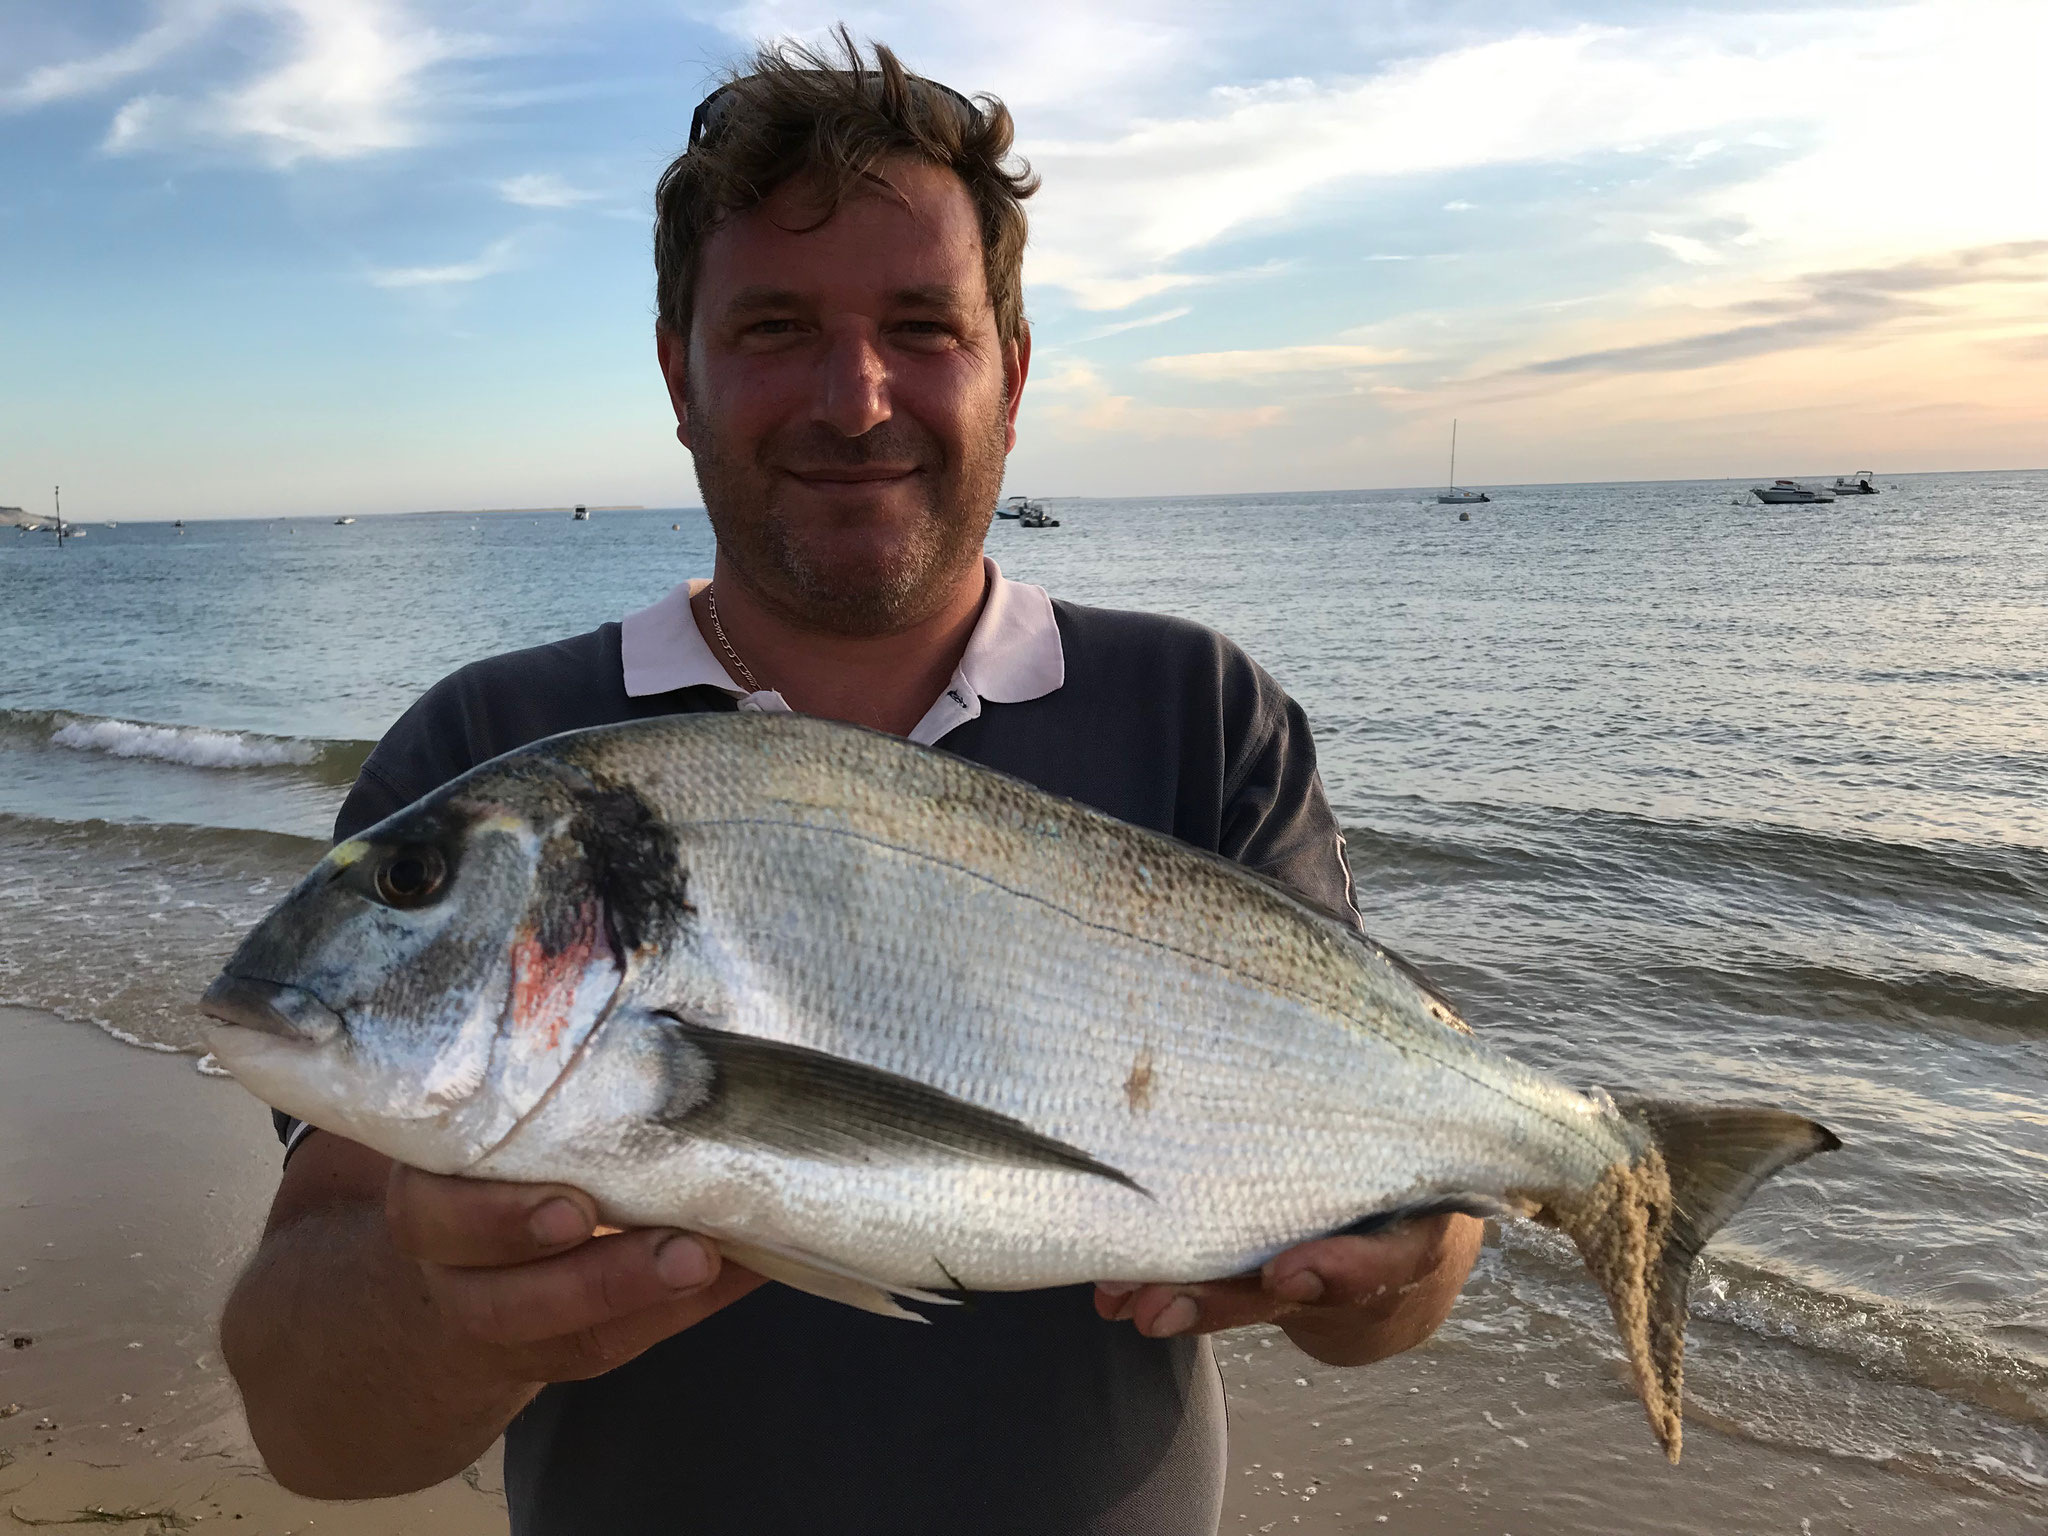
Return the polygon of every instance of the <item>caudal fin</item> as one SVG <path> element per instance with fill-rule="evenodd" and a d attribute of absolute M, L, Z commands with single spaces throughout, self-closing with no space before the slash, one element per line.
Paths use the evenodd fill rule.
<path fill-rule="evenodd" d="M 1617 1098 L 1619 1111 L 1649 1131 L 1653 1145 L 1633 1164 L 1615 1164 L 1589 1191 L 1564 1202 L 1552 1201 L 1541 1215 L 1571 1236 L 1611 1303 L 1653 1431 L 1673 1463 L 1680 1459 L 1684 1338 L 1691 1267 L 1702 1247 L 1767 1178 L 1786 1167 L 1842 1143 L 1831 1131 L 1798 1115 L 1773 1109 L 1707 1107 L 1659 1100 Z"/>

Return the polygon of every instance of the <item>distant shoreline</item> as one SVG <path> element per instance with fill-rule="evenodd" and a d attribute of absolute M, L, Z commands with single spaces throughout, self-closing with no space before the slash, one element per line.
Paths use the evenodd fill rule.
<path fill-rule="evenodd" d="M 471 509 L 423 509 L 405 512 L 381 514 L 362 514 L 406 517 L 437 515 L 462 515 L 471 516 L 546 513 L 571 513 L 580 505 L 590 512 L 609 512 L 654 510 L 643 504 L 567 504 L 559 506 L 547 506 Z"/>
<path fill-rule="evenodd" d="M 1441 485 L 1390 485 L 1252 490 L 1155 491 L 1141 494 L 1091 495 L 1075 492 L 1054 492 L 1032 498 L 1048 502 L 1194 502 L 1323 496 L 1434 497 Z M 569 515 L 574 504 L 526 507 L 415 509 L 395 512 L 257 513 L 212 517 L 195 514 L 115 514 L 119 522 L 143 524 L 169 523 L 175 518 L 187 522 L 334 521 L 339 515 L 363 518 L 435 516 Z M 1482 480 L 1467 476 L 1470 488 L 1516 492 L 1550 492 L 1594 488 L 1768 484 L 1784 466 L 1762 473 L 1643 479 L 1543 481 Z M 1878 471 L 1879 481 L 1961 476 L 2033 475 L 2048 467 L 1994 467 L 1965 469 L 1903 469 Z M 631 511 L 703 513 L 702 505 L 585 504 L 589 511 L 611 513 Z M 1808 471 L 1794 477 L 1825 484 L 1841 470 Z M 105 514 L 89 513 L 66 521 L 84 527 L 99 526 Z"/>

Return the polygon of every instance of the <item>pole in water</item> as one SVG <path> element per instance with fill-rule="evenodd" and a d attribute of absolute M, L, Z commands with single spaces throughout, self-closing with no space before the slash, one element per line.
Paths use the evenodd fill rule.
<path fill-rule="evenodd" d="M 62 550 L 65 537 L 65 530 L 61 512 L 61 486 L 53 486 L 53 501 L 56 530 L 56 539 L 57 547 Z"/>

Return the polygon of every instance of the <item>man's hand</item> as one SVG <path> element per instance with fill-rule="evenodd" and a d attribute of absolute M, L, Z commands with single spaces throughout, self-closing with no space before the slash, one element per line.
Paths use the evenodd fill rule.
<path fill-rule="evenodd" d="M 719 1310 L 763 1283 L 759 1275 L 728 1265 L 702 1239 L 671 1231 L 600 1232 L 591 1198 L 573 1188 L 464 1181 L 419 1173 L 338 1135 L 320 1132 L 301 1145 L 286 1167 L 262 1244 L 227 1303 L 221 1326 L 222 1353 L 242 1392 L 251 1430 L 276 1480 L 295 1491 L 321 1498 L 368 1498 L 413 1491 L 453 1475 L 479 1456 L 546 1382 L 594 1377 Z"/>
<path fill-rule="evenodd" d="M 702 1320 L 762 1284 L 762 1277 L 737 1266 L 723 1267 L 714 1245 L 690 1234 L 664 1229 L 600 1232 L 592 1200 L 570 1187 L 501 1183 L 437 1176 L 394 1163 L 386 1193 L 386 1218 L 395 1247 L 416 1262 L 435 1306 L 454 1327 L 487 1347 L 492 1369 L 524 1384 L 588 1378 L 628 1361 L 659 1341 Z"/>
<path fill-rule="evenodd" d="M 1094 1303 L 1106 1320 L 1130 1320 L 1146 1336 L 1164 1338 L 1186 1333 L 1208 1333 L 1260 1322 L 1278 1322 L 1297 1346 L 1326 1364 L 1357 1365 L 1394 1355 L 1427 1339 L 1448 1313 L 1476 1257 L 1483 1229 L 1471 1216 L 1439 1216 L 1414 1221 L 1369 1237 L 1337 1236 L 1299 1245 L 1271 1259 L 1257 1274 L 1201 1284 L 1098 1284 Z"/>

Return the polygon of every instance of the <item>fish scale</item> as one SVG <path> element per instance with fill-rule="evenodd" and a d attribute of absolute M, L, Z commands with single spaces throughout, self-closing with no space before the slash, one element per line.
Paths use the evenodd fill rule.
<path fill-rule="evenodd" d="M 1779 1110 L 1724 1110 L 1586 1094 L 1487 1048 L 1403 961 L 1245 869 L 954 757 L 874 733 L 799 716 L 681 716 L 568 734 L 493 760 L 336 850 L 253 932 L 208 996 L 220 1059 L 278 1107 L 424 1167 L 462 1175 L 578 1184 L 614 1222 L 698 1229 L 775 1279 L 906 1318 L 889 1295 L 1044 1287 L 1096 1280 L 1196 1282 L 1247 1272 L 1288 1247 L 1353 1225 L 1443 1209 L 1535 1216 L 1572 1235 L 1610 1299 L 1658 1438 L 1676 1456 L 1686 1280 L 1699 1245 L 1772 1172 L 1835 1141 L 1812 1122 Z M 519 1046 L 482 1059 L 474 1003 L 517 960 L 498 1036 Z M 380 870 L 446 870 L 426 896 L 387 892 Z M 412 973 L 471 1003 L 439 1010 Z M 410 1085 L 425 1080 L 475 1089 L 430 1100 Z"/>

